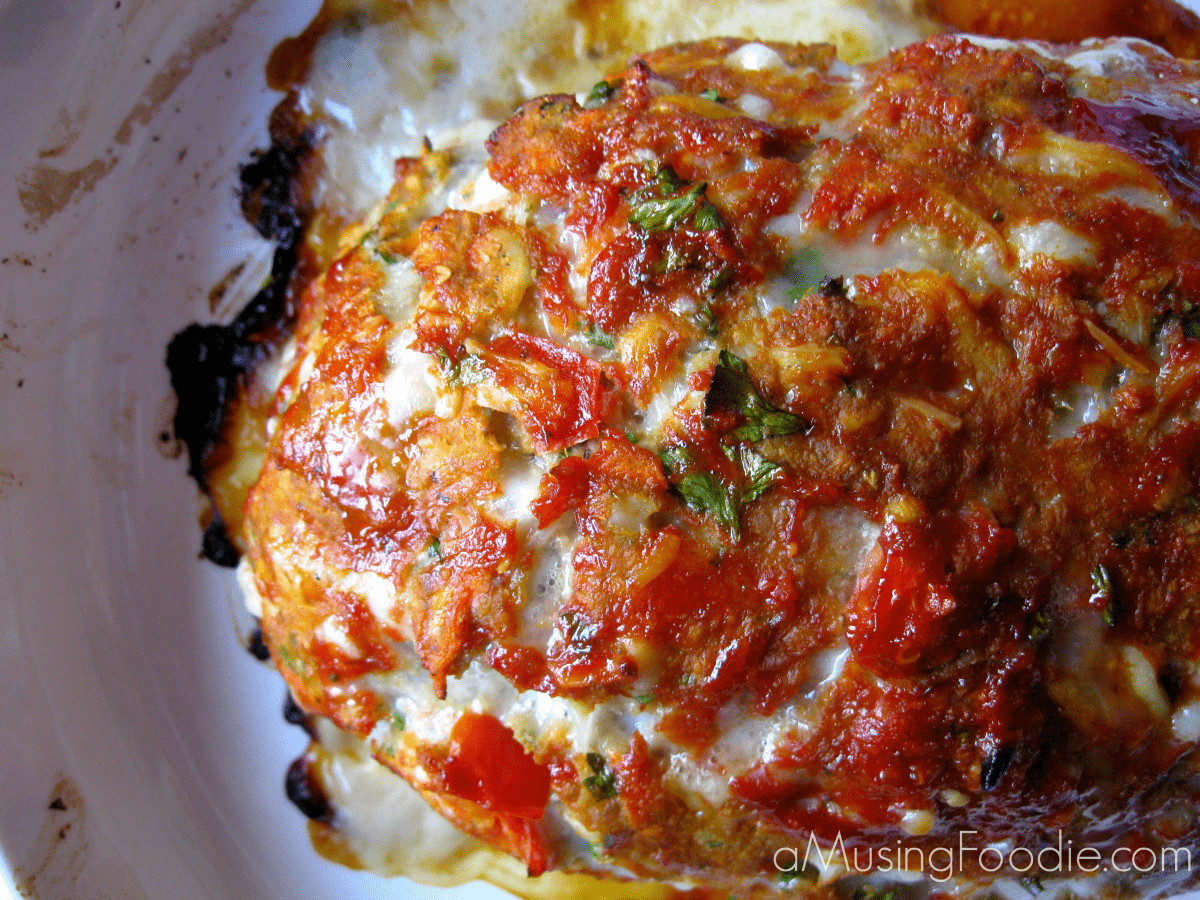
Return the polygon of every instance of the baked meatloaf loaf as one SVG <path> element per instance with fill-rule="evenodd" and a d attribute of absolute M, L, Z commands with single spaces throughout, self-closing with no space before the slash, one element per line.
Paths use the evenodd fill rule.
<path fill-rule="evenodd" d="M 397 163 L 394 189 L 373 214 L 341 235 L 338 258 L 306 287 L 269 411 L 266 461 L 246 508 L 244 578 L 271 654 L 300 706 L 355 737 L 458 826 L 524 861 L 532 874 L 555 868 L 754 892 L 833 889 L 864 873 L 914 873 L 967 888 L 1001 876 L 1130 878 L 1187 850 L 1200 843 L 1200 83 L 1198 69 L 1138 40 L 1049 45 L 941 36 L 855 69 L 824 48 L 715 39 L 651 52 L 589 91 L 528 101 L 481 146 L 447 145 Z"/>

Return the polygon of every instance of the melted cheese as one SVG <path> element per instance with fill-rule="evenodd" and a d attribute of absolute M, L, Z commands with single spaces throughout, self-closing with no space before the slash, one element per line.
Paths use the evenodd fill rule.
<path fill-rule="evenodd" d="M 552 737 L 572 753 L 623 754 L 636 733 L 667 762 L 667 779 L 698 811 L 720 807 L 730 800 L 730 782 L 813 729 L 851 651 L 838 639 L 814 655 L 807 684 L 771 716 L 756 716 L 737 698 L 719 713 L 719 735 L 699 759 L 663 735 L 661 711 L 621 696 L 595 706 L 516 687 L 478 659 L 449 679 L 442 699 L 409 645 L 394 671 L 365 677 L 361 685 L 381 697 L 407 723 L 402 733 L 379 727 L 365 745 L 322 725 L 319 775 L 339 814 L 335 826 L 344 852 L 375 871 L 407 874 L 434 883 L 459 883 L 482 875 L 528 896 L 535 890 L 514 862 L 457 833 L 427 808 L 418 793 L 369 758 L 369 751 L 393 739 L 408 745 L 444 745 L 464 708 L 494 715 L 517 735 Z M 513 20 L 510 10 L 453 2 L 423 6 L 418 24 L 389 22 L 335 34 L 320 47 L 304 102 L 330 123 L 320 203 L 350 216 L 374 206 L 391 185 L 393 158 L 416 152 L 427 135 L 439 146 L 480 143 L 497 106 L 545 89 L 564 73 L 594 75 L 578 25 L 567 25 L 562 2 L 532 7 Z M 812 196 L 804 193 L 795 207 L 770 226 L 789 253 L 816 248 L 829 275 L 875 275 L 892 269 L 941 271 L 975 292 L 1012 284 L 1010 265 L 1031 266 L 1040 255 L 1074 266 L 1095 264 L 1096 249 L 1086 238 L 1053 221 L 1021 223 L 1000 235 L 982 228 L 967 248 L 929 230 L 899 227 L 880 234 L 867 227 L 854 241 L 821 233 L 804 218 Z M 530 555 L 520 614 L 523 635 L 535 645 L 554 631 L 554 613 L 571 594 L 575 576 L 571 562 L 579 536 L 569 518 L 540 530 L 529 509 L 551 460 L 507 449 L 495 474 L 500 488 L 489 513 L 516 526 Z M 389 348 L 383 391 L 389 423 L 400 431 L 422 416 L 448 414 L 464 401 L 503 411 L 511 406 L 502 389 L 486 383 L 469 393 L 450 386 L 435 358 L 412 348 L 412 333 L 402 330 L 422 298 L 423 283 L 408 259 L 388 264 L 378 309 L 399 327 Z M 1075 635 L 1056 648 L 1064 675 L 1054 688 L 1070 714 L 1111 720 L 1131 696 L 1146 714 L 1160 720 L 1172 712 L 1147 658 L 1134 646 L 1121 646 L 1114 662 L 1095 657 L 1096 634 Z M 466 153 L 431 206 L 528 216 L 556 235 L 570 262 L 570 286 L 581 301 L 587 284 L 578 239 L 562 226 L 562 209 L 508 210 L 509 193 Z M 881 530 L 853 508 L 817 512 L 814 532 L 832 604 L 845 604 Z M 875 14 L 887 29 L 895 25 L 867 3 L 812 2 L 788 8 L 804 12 L 808 38 L 832 38 L 872 56 L 905 31 L 873 32 Z M 702 406 L 704 396 L 680 373 L 660 385 L 636 419 L 642 442 L 653 449 L 681 411 Z M 1079 159 L 1078 143 L 1065 140 L 1010 158 L 1004 164 L 1082 178 L 1112 159 Z M 397 626 L 395 585 L 377 574 L 344 574 L 338 586 L 363 599 L 378 622 Z M 1064 438 L 1101 416 L 1112 398 L 1082 385 L 1063 401 L 1072 409 L 1055 431 Z M 637 533 L 657 510 L 637 496 L 621 498 L 611 508 L 609 525 Z M 763 44 L 749 43 L 731 55 L 730 63 L 755 73 L 784 67 L 780 54 Z M 538 896 L 605 896 L 594 880 L 542 876 Z M 1154 189 L 1133 179 L 1110 189 L 1113 197 L 1165 213 L 1171 208 Z M 753 297 L 763 317 L 790 305 L 791 282 L 773 277 Z M 1196 740 L 1200 706 L 1179 705 L 1169 720 L 1178 740 Z M 316 636 L 353 658 L 361 651 L 332 617 L 319 624 Z M 910 835 L 926 834 L 937 823 L 933 811 L 917 808 L 904 811 L 900 827 Z M 953 430 L 962 420 L 915 396 L 903 404 Z M 760 9 L 760 4 L 716 5 L 734 32 Z M 483 52 L 447 60 L 444 34 L 453 33 Z M 547 69 L 547 46 L 565 36 L 573 57 Z M 546 816 L 561 833 L 583 832 L 553 803 Z M 737 101 L 748 115 L 769 115 L 769 101 L 749 94 Z M 261 616 L 263 602 L 251 579 L 239 569 L 249 608 Z M 708 10 L 690 11 L 670 27 L 706 26 Z M 622 887 L 619 896 L 659 896 L 663 888 Z M 606 353 L 575 336 L 578 352 L 601 359 Z M 1085 691 L 1076 670 L 1103 684 L 1098 695 Z M 690 363 L 693 372 L 713 363 L 700 349 Z M 679 7 L 665 0 L 625 14 Z M 750 334 L 738 351 L 751 358 L 757 349 Z M 1090 51 L 1080 66 L 1103 66 L 1103 58 Z M 695 303 L 684 297 L 675 312 L 692 313 Z M 523 322 L 531 332 L 547 331 L 546 323 Z M 297 380 L 302 384 L 312 365 L 305 359 Z M 585 853 L 582 833 L 571 846 Z M 823 124 L 834 135 L 844 123 Z"/>
<path fill-rule="evenodd" d="M 932 24 L 915 16 L 911 0 L 891 4 L 877 0 L 718 0 L 703 4 L 671 0 L 623 0 L 609 4 L 601 21 L 578 17 L 570 0 L 557 0 L 514 7 L 464 0 L 414 5 L 407 14 L 340 27 L 319 43 L 301 101 L 314 115 L 327 121 L 328 135 L 322 151 L 325 167 L 319 202 L 350 217 L 366 213 L 391 186 L 393 160 L 418 153 L 426 137 L 437 147 L 460 142 L 464 127 L 503 114 L 522 99 L 597 81 L 607 70 L 620 67 L 631 52 L 716 34 L 749 37 L 757 35 L 836 44 L 843 59 L 852 62 L 873 58 L 932 33 Z M 761 67 L 779 56 L 761 44 L 760 51 L 746 51 L 747 67 Z"/>

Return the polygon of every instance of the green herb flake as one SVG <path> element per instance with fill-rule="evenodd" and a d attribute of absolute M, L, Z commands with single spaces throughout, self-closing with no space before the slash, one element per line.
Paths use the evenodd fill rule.
<path fill-rule="evenodd" d="M 662 164 L 654 171 L 654 187 L 660 197 L 666 198 L 678 191 L 685 184 L 670 165 Z"/>
<path fill-rule="evenodd" d="M 716 313 L 711 305 L 706 303 L 701 305 L 698 309 L 696 315 L 697 323 L 705 335 L 711 337 L 715 337 L 719 335 L 720 331 L 720 324 Z"/>
<path fill-rule="evenodd" d="M 657 699 L 653 693 L 638 696 L 633 698 L 639 705 L 640 707 L 644 708 Z"/>
<path fill-rule="evenodd" d="M 427 546 L 427 551 L 432 558 L 436 560 L 441 560 L 443 557 L 443 548 L 439 536 L 434 536 Z"/>
<path fill-rule="evenodd" d="M 753 443 L 772 437 L 807 431 L 812 425 L 801 416 L 776 408 L 764 400 L 750 378 L 747 363 L 728 351 L 721 350 L 705 402 L 705 414 L 716 408 L 731 409 L 743 415 L 748 421 L 734 430 L 733 434 L 737 439 Z"/>
<path fill-rule="evenodd" d="M 1035 615 L 1030 633 L 1030 637 L 1034 642 L 1039 642 L 1047 637 L 1050 633 L 1052 621 L 1049 611 L 1045 609 L 1040 609 Z"/>
<path fill-rule="evenodd" d="M 706 291 L 714 296 L 726 289 L 733 280 L 736 270 L 733 265 L 726 265 L 708 279 L 705 285 Z"/>
<path fill-rule="evenodd" d="M 707 187 L 706 182 L 694 186 L 681 196 L 643 200 L 631 212 L 629 222 L 651 232 L 669 231 L 683 225 L 695 212 L 703 194 Z"/>
<path fill-rule="evenodd" d="M 724 226 L 724 222 L 718 210 L 708 200 L 702 200 L 693 218 L 694 230 L 704 232 L 717 230 Z"/>
<path fill-rule="evenodd" d="M 811 248 L 803 248 L 786 261 L 783 275 L 793 284 L 786 293 L 790 299 L 797 300 L 818 288 L 829 275 L 822 263 L 819 253 Z"/>
<path fill-rule="evenodd" d="M 726 456 L 739 465 L 748 482 L 738 498 L 740 503 L 750 502 L 762 496 L 776 480 L 781 468 L 778 464 L 771 462 L 748 448 L 740 445 L 734 445 L 723 448 Z"/>
<path fill-rule="evenodd" d="M 607 102 L 615 92 L 617 86 L 603 80 L 596 83 L 590 90 L 585 100 L 584 104 L 585 108 L 594 108 Z"/>
<path fill-rule="evenodd" d="M 613 336 L 604 331 L 600 326 L 593 322 L 588 322 L 584 330 L 584 335 L 590 344 L 607 349 L 614 349 L 615 343 Z"/>
<path fill-rule="evenodd" d="M 587 763 L 593 774 L 584 778 L 583 785 L 596 800 L 607 800 L 617 797 L 616 780 L 614 774 L 609 771 L 604 757 L 600 753 L 590 752 L 585 755 Z"/>
<path fill-rule="evenodd" d="M 704 99 L 718 104 L 724 100 L 716 89 L 708 89 L 701 92 L 699 96 Z"/>
<path fill-rule="evenodd" d="M 406 727 L 406 720 L 402 713 L 397 711 L 393 711 L 390 717 L 392 728 L 396 731 L 403 731 Z"/>
<path fill-rule="evenodd" d="M 684 447 L 679 445 L 672 445 L 662 449 L 659 454 L 664 470 L 667 475 L 675 474 L 692 461 L 691 453 Z"/>
<path fill-rule="evenodd" d="M 698 513 L 710 515 L 731 533 L 736 541 L 740 533 L 736 499 L 731 491 L 712 473 L 703 471 L 690 473 L 682 478 L 674 487 L 687 507 Z"/>
<path fill-rule="evenodd" d="M 400 259 L 385 249 L 378 246 L 374 248 L 374 254 L 384 263 L 388 265 L 395 265 Z"/>

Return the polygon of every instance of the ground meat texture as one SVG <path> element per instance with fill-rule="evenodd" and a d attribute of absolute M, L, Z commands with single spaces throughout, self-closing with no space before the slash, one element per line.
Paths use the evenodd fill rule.
<path fill-rule="evenodd" d="M 1200 843 L 1200 383 L 1199 72 L 1147 44 L 1030 45 L 942 36 L 858 69 L 840 64 L 828 48 L 713 40 L 648 53 L 592 91 L 531 100 L 490 137 L 487 162 L 466 174 L 467 148 L 445 148 L 399 164 L 393 193 L 343 240 L 344 253 L 300 295 L 298 329 L 270 416 L 267 460 L 246 508 L 244 572 L 262 601 L 262 636 L 299 706 L 351 732 L 459 825 L 540 870 L 609 872 L 767 895 L 782 889 L 773 852 L 799 846 L 957 848 L 962 832 L 1035 850 L 1058 837 L 1101 850 Z M 963 884 L 987 882 L 976 856 L 959 856 Z M 830 891 L 838 872 L 813 872 L 812 892 Z"/>

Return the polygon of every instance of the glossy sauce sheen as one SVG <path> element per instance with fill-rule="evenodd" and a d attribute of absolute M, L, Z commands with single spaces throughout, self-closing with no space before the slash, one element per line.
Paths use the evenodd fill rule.
<path fill-rule="evenodd" d="M 859 70 L 838 65 L 829 49 L 712 40 L 642 56 L 591 101 L 565 94 L 527 102 L 488 142 L 491 200 L 424 217 L 417 199 L 441 189 L 456 152 L 401 162 L 394 192 L 301 301 L 294 360 L 275 399 L 266 467 L 250 498 L 245 536 L 267 644 L 300 703 L 358 736 L 451 819 L 538 870 L 558 866 L 769 892 L 774 849 L 841 833 L 849 846 L 953 846 L 962 830 L 1035 848 L 1058 831 L 1089 847 L 1197 843 L 1195 744 L 1177 726 L 1200 697 L 1200 247 L 1192 150 L 1196 70 L 1142 45 L 1042 49 L 941 37 Z"/>

